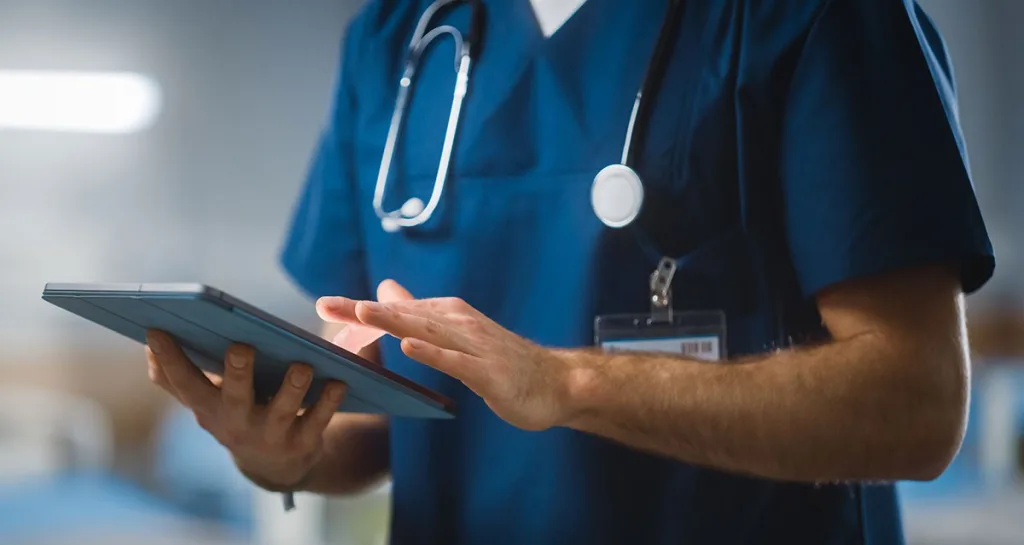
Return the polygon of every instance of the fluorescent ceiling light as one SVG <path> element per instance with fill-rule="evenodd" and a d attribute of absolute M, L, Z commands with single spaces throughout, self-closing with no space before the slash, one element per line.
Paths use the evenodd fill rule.
<path fill-rule="evenodd" d="M 111 134 L 133 133 L 143 130 L 152 124 L 159 113 L 161 99 L 159 86 L 150 78 L 134 73 L 49 71 L 0 71 L 0 129 Z"/>

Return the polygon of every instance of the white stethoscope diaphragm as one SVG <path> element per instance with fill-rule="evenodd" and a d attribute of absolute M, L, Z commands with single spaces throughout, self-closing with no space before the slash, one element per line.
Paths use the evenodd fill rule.
<path fill-rule="evenodd" d="M 619 228 L 626 226 L 633 222 L 639 214 L 642 206 L 644 195 L 643 184 L 635 171 L 626 165 L 614 164 L 606 167 L 597 174 L 593 182 L 591 190 L 591 201 L 594 212 L 598 219 L 608 227 Z"/>
<path fill-rule="evenodd" d="M 620 162 L 603 168 L 595 177 L 591 189 L 591 201 L 594 213 L 601 222 L 612 228 L 622 228 L 632 223 L 640 214 L 644 199 L 644 188 L 641 178 L 631 166 L 634 153 L 634 134 L 639 118 L 650 116 L 641 114 L 642 107 L 650 105 L 644 98 L 656 87 L 666 63 L 665 58 L 668 53 L 671 40 L 676 34 L 673 30 L 682 2 L 681 0 L 670 0 L 667 13 L 656 41 L 654 50 L 650 57 L 648 67 L 634 101 L 628 124 Z"/>

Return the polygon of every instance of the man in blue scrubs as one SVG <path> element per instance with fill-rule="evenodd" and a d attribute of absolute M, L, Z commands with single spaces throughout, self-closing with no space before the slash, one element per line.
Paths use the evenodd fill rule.
<path fill-rule="evenodd" d="M 969 365 L 962 296 L 983 286 L 994 270 L 993 254 L 972 189 L 948 56 L 934 27 L 912 0 L 686 1 L 635 161 L 648 197 L 636 225 L 618 230 L 605 227 L 591 211 L 590 184 L 600 168 L 617 161 L 630 110 L 665 11 L 664 2 L 588 0 L 549 37 L 543 33 L 528 0 L 485 0 L 488 16 L 442 205 L 426 225 L 388 233 L 370 207 L 407 42 L 428 1 L 373 0 L 349 27 L 333 109 L 283 249 L 283 264 L 328 321 L 349 324 L 335 342 L 379 357 L 382 364 L 457 401 L 458 417 L 442 422 L 331 413 L 343 394 L 339 386 L 301 417 L 295 414 L 309 381 L 309 369 L 297 365 L 270 407 L 252 406 L 250 352 L 233 348 L 223 383 L 212 383 L 193 369 L 170 339 L 154 331 L 149 348 L 152 376 L 194 410 L 200 422 L 231 450 L 241 470 L 267 489 L 351 494 L 389 474 L 393 480 L 392 543 L 894 544 L 903 542 L 893 481 L 935 479 L 956 454 L 965 427 Z M 711 363 L 672 354 L 594 351 L 594 318 L 601 315 L 650 312 L 648 277 L 657 264 L 645 245 L 679 261 L 672 286 L 676 311 L 715 310 L 725 314 L 729 363 Z M 454 82 L 447 44 L 423 58 L 385 208 L 394 210 L 409 196 L 426 197 L 432 188 Z M 444 21 L 465 30 L 468 7 L 454 9 Z"/>

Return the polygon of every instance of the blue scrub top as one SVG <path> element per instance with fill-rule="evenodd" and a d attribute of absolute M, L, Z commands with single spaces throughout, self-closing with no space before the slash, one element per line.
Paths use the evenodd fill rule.
<path fill-rule="evenodd" d="M 674 284 L 677 309 L 721 309 L 727 313 L 729 354 L 736 357 L 825 338 L 812 296 L 834 283 L 904 267 L 946 262 L 960 267 L 965 291 L 977 290 L 991 275 L 995 261 L 972 188 L 957 114 L 951 65 L 935 28 L 911 0 L 690 0 L 685 6 L 636 166 L 649 195 L 637 228 L 609 230 L 594 217 L 588 195 L 593 177 L 602 167 L 618 161 L 629 115 L 666 8 L 665 1 L 590 0 L 554 35 L 545 41 L 527 0 L 484 0 L 488 13 L 483 48 L 471 80 L 448 189 L 435 217 L 424 227 L 385 234 L 370 204 L 408 39 L 428 1 L 373 0 L 355 18 L 347 34 L 335 101 L 283 252 L 283 266 L 309 294 L 370 298 L 378 281 L 394 277 L 419 297 L 460 296 L 508 328 L 546 346 L 591 346 L 596 314 L 648 311 L 648 277 L 658 258 L 641 250 L 637 233 L 646 233 L 659 251 L 682 259 Z M 902 541 L 895 491 L 890 485 L 783 483 L 720 472 L 634 451 L 598 437 L 565 429 L 526 433 L 503 422 L 463 384 L 404 357 L 392 339 L 383 349 L 385 365 L 456 400 L 459 417 L 450 421 L 392 420 L 390 454 L 394 481 L 392 543 L 566 544 L 575 543 L 895 544 Z M 431 48 L 421 66 L 385 207 L 395 209 L 411 195 L 426 199 L 431 190 L 451 101 L 454 51 L 449 40 Z M 466 31 L 469 12 L 463 5 L 443 19 Z"/>

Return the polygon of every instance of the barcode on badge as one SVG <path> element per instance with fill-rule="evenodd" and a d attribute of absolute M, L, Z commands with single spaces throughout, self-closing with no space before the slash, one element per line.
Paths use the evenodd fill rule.
<path fill-rule="evenodd" d="M 716 354 L 714 343 L 710 341 L 697 341 L 685 340 L 681 342 L 680 354 L 687 356 L 712 356 Z"/>
<path fill-rule="evenodd" d="M 654 352 L 664 352 L 676 354 L 691 358 L 712 361 L 718 361 L 721 357 L 720 339 L 714 336 L 689 337 L 638 338 L 602 341 L 601 345 L 606 350 L 613 351 L 628 350 Z"/>

